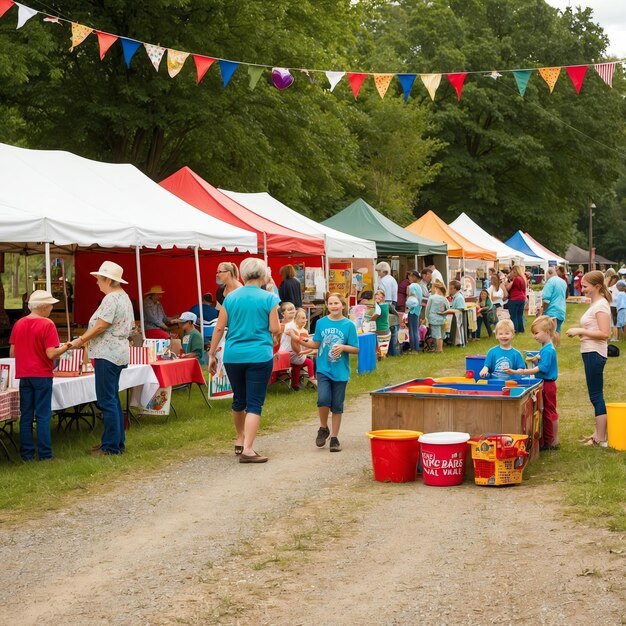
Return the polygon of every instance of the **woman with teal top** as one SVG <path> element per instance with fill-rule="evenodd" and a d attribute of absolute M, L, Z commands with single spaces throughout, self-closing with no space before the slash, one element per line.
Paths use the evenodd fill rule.
<path fill-rule="evenodd" d="M 487 290 L 481 290 L 477 304 L 476 315 L 477 313 L 477 328 L 475 337 L 480 340 L 482 324 L 484 324 L 487 330 L 488 336 L 490 339 L 492 335 L 492 328 L 493 318 L 496 317 L 496 321 L 497 323 L 497 318 L 495 314 L 495 309 L 492 303 Z"/>
<path fill-rule="evenodd" d="M 423 293 L 419 282 L 421 278 L 420 272 L 416 270 L 411 270 L 409 274 L 410 283 L 407 289 L 407 299 L 405 303 L 405 307 L 408 314 L 409 342 L 411 350 L 415 351 L 419 351 L 420 344 L 419 335 L 419 318 L 422 308 L 421 301 Z"/>
<path fill-rule="evenodd" d="M 429 326 L 431 336 L 435 341 L 436 347 L 435 352 L 443 352 L 443 337 L 447 314 L 447 312 L 450 307 L 446 295 L 446 286 L 437 281 L 432 283 L 431 287 L 432 291 L 426 307 L 425 316 Z"/>
<path fill-rule="evenodd" d="M 269 459 L 254 452 L 253 445 L 260 423 L 261 413 L 273 367 L 273 335 L 277 340 L 281 334 L 278 313 L 279 297 L 261 288 L 266 282 L 267 266 L 261 259 L 247 258 L 240 264 L 240 273 L 244 286 L 229 293 L 224 300 L 213 335 L 209 355 L 209 370 L 214 376 L 217 370 L 216 351 L 227 326 L 228 328 L 224 350 L 224 365 L 233 391 L 232 414 L 236 430 L 235 454 L 239 456 L 239 463 L 264 463 Z"/>

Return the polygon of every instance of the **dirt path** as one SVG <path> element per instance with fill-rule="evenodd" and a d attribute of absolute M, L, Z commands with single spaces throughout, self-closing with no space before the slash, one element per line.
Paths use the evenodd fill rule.
<path fill-rule="evenodd" d="M 571 524 L 560 509 L 556 490 L 531 482 L 504 490 L 479 488 L 469 483 L 457 488 L 433 488 L 417 484 L 385 485 L 372 481 L 368 445 L 363 433 L 370 428 L 369 397 L 354 401 L 342 428 L 343 453 L 335 454 L 314 447 L 315 422 L 260 439 L 257 448 L 272 458 L 265 466 L 247 466 L 236 463 L 234 455 L 193 459 L 134 484 L 131 480 L 105 497 L 85 499 L 68 509 L 14 528 L 4 528 L 0 541 L 0 624 L 79 625 L 106 624 L 301 624 L 305 625 L 416 624 L 626 624 L 626 537 Z"/>

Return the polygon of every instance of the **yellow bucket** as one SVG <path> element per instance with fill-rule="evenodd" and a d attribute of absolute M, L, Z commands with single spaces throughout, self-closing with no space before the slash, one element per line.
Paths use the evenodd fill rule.
<path fill-rule="evenodd" d="M 367 432 L 366 435 L 369 439 L 382 439 L 405 440 L 414 440 L 419 438 L 423 434 L 421 431 L 417 431 L 400 429 L 387 429 L 385 430 L 376 430 Z"/>
<path fill-rule="evenodd" d="M 626 403 L 606 403 L 607 411 L 608 446 L 617 450 L 626 451 Z"/>

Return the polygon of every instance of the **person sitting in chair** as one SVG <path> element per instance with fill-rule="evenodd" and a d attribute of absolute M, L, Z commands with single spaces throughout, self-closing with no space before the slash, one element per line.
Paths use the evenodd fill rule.
<path fill-rule="evenodd" d="M 201 364 L 205 364 L 204 355 L 204 344 L 202 336 L 195 326 L 197 322 L 197 316 L 190 311 L 186 311 L 178 318 L 173 321 L 179 323 L 183 331 L 182 344 L 182 351 L 179 358 L 195 358 L 199 360 Z"/>
<path fill-rule="evenodd" d="M 170 339 L 169 332 L 173 319 L 168 317 L 165 313 L 161 301 L 162 296 L 165 292 L 162 289 L 160 285 L 154 285 L 144 295 L 143 305 L 144 311 L 144 325 L 146 338 L 155 339 Z"/>

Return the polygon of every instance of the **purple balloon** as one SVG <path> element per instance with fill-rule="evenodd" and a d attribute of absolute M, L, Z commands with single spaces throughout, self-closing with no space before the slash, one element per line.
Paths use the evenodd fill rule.
<path fill-rule="evenodd" d="M 282 90 L 289 88 L 294 82 L 294 77 L 290 73 L 288 69 L 282 68 L 273 68 L 272 73 L 272 83 L 277 89 Z"/>

